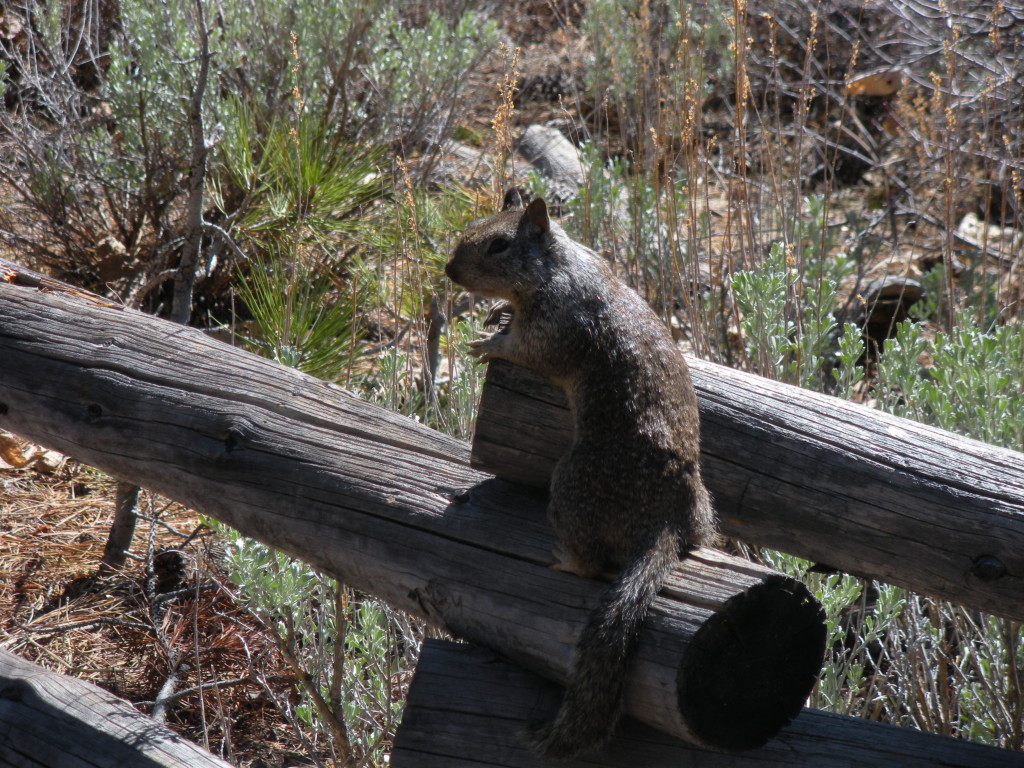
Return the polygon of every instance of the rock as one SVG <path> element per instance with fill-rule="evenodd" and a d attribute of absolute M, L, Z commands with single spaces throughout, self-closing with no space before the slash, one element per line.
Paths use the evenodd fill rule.
<path fill-rule="evenodd" d="M 563 203 L 574 197 L 584 182 L 585 175 L 577 147 L 556 128 L 542 125 L 533 125 L 526 129 L 517 146 L 518 152 L 532 165 L 551 181 L 550 188 L 557 202 Z"/>
<path fill-rule="evenodd" d="M 866 337 L 880 347 L 883 341 L 893 335 L 897 324 L 909 317 L 909 309 L 923 298 L 925 293 L 921 284 L 918 280 L 906 276 L 896 275 L 886 275 L 872 281 L 855 296 L 858 300 L 848 320 L 863 328 Z"/>
<path fill-rule="evenodd" d="M 976 245 L 980 248 L 1010 260 L 1015 260 L 1024 250 L 1024 231 L 1010 227 L 1006 227 L 990 224 L 982 220 L 974 213 L 970 212 L 964 216 L 957 229 L 958 236 Z"/>

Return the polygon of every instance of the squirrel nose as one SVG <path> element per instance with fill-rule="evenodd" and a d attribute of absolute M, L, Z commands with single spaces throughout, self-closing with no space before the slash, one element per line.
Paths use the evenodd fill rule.
<path fill-rule="evenodd" d="M 445 273 L 452 281 L 457 282 L 458 269 L 453 260 L 451 260 L 446 263 L 445 269 Z"/>

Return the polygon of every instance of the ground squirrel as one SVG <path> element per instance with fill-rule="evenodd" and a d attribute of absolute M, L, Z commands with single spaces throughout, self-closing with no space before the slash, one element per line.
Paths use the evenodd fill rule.
<path fill-rule="evenodd" d="M 549 216 L 544 199 L 527 202 L 523 192 L 510 188 L 501 212 L 471 224 L 459 241 L 445 270 L 450 279 L 475 293 L 508 301 L 513 316 L 507 328 L 471 344 L 473 354 L 483 359 L 504 359 L 538 371 L 565 389 L 576 429 L 573 446 L 557 464 L 551 482 L 548 512 L 561 548 L 559 568 L 591 578 L 613 571 L 618 573 L 581 633 L 563 703 L 556 719 L 529 732 L 536 751 L 562 759 L 606 744 L 619 716 L 628 666 L 639 627 L 682 546 L 709 543 L 716 536 L 713 510 L 699 470 L 699 423 L 696 399 L 685 360 L 664 325 L 640 296 L 615 277 L 603 259 L 570 238 Z"/>

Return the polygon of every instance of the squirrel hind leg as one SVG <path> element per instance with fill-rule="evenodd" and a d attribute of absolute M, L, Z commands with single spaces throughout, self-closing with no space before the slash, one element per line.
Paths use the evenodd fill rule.
<path fill-rule="evenodd" d="M 585 578 L 614 578 L 616 574 L 614 570 L 601 568 L 586 562 L 569 553 L 559 546 L 555 546 L 551 551 L 556 561 L 550 566 L 553 571 L 573 574 Z"/>

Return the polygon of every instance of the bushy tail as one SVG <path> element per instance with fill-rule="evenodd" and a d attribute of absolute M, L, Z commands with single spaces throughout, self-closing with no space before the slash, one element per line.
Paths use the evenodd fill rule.
<path fill-rule="evenodd" d="M 528 735 L 534 750 L 547 756 L 565 759 L 602 747 L 611 737 L 619 717 L 628 669 L 639 629 L 661 585 L 678 557 L 678 535 L 667 527 L 644 545 L 610 586 L 588 620 L 576 645 L 576 657 L 560 710 L 553 721 L 530 730 Z"/>

